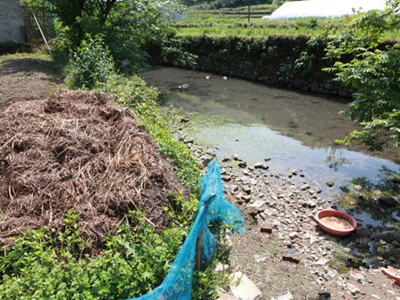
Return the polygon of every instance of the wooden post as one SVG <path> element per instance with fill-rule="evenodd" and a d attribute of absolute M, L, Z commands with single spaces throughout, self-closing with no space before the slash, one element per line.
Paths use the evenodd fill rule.
<path fill-rule="evenodd" d="M 201 230 L 201 231 L 198 238 L 196 242 L 196 253 L 195 262 L 195 266 L 197 270 L 201 270 L 201 255 L 202 257 L 201 248 L 203 240 L 203 230 Z"/>
<path fill-rule="evenodd" d="M 35 14 L 33 10 L 32 12 L 33 16 L 36 23 L 43 39 L 45 43 L 50 54 L 51 54 L 51 50 L 44 34 L 44 32 L 43 32 L 41 27 Z"/>
<path fill-rule="evenodd" d="M 251 21 L 251 13 L 250 15 L 251 7 L 251 0 L 248 0 L 248 23 L 252 22 Z"/>

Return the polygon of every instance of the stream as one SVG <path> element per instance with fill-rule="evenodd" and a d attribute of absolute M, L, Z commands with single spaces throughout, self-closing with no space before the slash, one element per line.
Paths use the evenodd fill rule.
<path fill-rule="evenodd" d="M 326 181 L 334 181 L 334 187 L 324 190 L 324 196 L 329 197 L 338 192 L 341 186 L 346 186 L 351 179 L 364 177 L 373 183 L 377 183 L 381 179 L 385 170 L 398 172 L 400 168 L 395 161 L 400 159 L 394 148 L 381 153 L 368 153 L 360 144 L 349 147 L 339 147 L 334 144 L 335 139 L 340 139 L 355 128 L 354 124 L 337 113 L 346 109 L 348 105 L 344 99 L 313 95 L 271 87 L 247 81 L 199 72 L 166 67 L 156 67 L 144 73 L 144 78 L 149 84 L 158 88 L 164 96 L 164 107 L 172 106 L 181 108 L 190 121 L 184 130 L 198 143 L 211 148 L 219 158 L 228 157 L 235 153 L 250 165 L 267 160 L 271 170 L 277 172 L 288 173 L 295 169 L 305 174 L 307 181 L 318 187 L 325 186 Z"/>

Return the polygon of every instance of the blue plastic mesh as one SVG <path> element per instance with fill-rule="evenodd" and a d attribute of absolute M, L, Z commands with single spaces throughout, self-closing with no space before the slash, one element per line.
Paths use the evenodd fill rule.
<path fill-rule="evenodd" d="M 204 267 L 210 262 L 215 253 L 216 245 L 216 240 L 206 224 L 216 221 L 220 221 L 232 226 L 234 230 L 240 233 L 244 233 L 245 229 L 245 223 L 238 209 L 224 198 L 222 181 L 218 161 L 214 160 L 209 165 L 206 175 L 201 180 L 202 192 L 197 215 L 193 226 L 189 234 L 179 252 L 167 275 L 159 287 L 145 295 L 130 300 L 191 300 L 192 282 L 194 267 L 194 262 L 196 254 L 196 242 L 200 234 L 203 233 L 201 249 L 201 266 Z"/>

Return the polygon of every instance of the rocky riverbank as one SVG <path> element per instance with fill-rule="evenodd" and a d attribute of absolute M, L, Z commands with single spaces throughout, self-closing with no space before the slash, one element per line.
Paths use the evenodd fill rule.
<path fill-rule="evenodd" d="M 307 175 L 294 169 L 289 174 L 278 174 L 268 168 L 268 160 L 249 166 L 237 156 L 233 155 L 229 158 L 219 158 L 222 166 L 222 177 L 227 198 L 241 209 L 247 223 L 247 231 L 245 235 L 232 237 L 231 269 L 236 275 L 243 273 L 256 285 L 244 287 L 244 291 L 254 288 L 263 296 L 253 296 L 260 294 L 247 292 L 248 298 L 242 298 L 237 293 L 235 298 L 230 291 L 222 292 L 221 299 L 320 299 L 319 293 L 331 294 L 331 299 L 389 299 L 400 300 L 400 287 L 382 273 L 380 267 L 389 265 L 397 266 L 399 250 L 399 231 L 389 226 L 374 227 L 361 225 L 357 231 L 344 239 L 331 236 L 320 229 L 313 217 L 317 211 L 331 207 L 336 208 L 334 201 L 320 197 L 322 190 L 307 182 Z M 213 149 L 196 145 L 192 139 L 182 139 L 205 166 L 214 155 Z M 381 247 L 381 252 L 368 252 L 373 248 Z M 241 289 L 232 288 L 233 293 Z M 365 251 L 365 246 L 372 248 Z"/>

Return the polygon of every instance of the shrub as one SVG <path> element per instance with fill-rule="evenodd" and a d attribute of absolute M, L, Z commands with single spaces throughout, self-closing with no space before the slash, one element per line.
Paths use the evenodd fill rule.
<path fill-rule="evenodd" d="M 73 89 L 83 88 L 86 89 L 91 89 L 102 83 L 106 82 L 116 75 L 114 69 L 114 65 L 113 60 L 108 50 L 99 38 L 94 39 L 90 39 L 82 41 L 81 45 L 74 54 L 71 62 L 67 68 L 67 72 L 68 74 L 66 80 L 68 86 Z"/>

